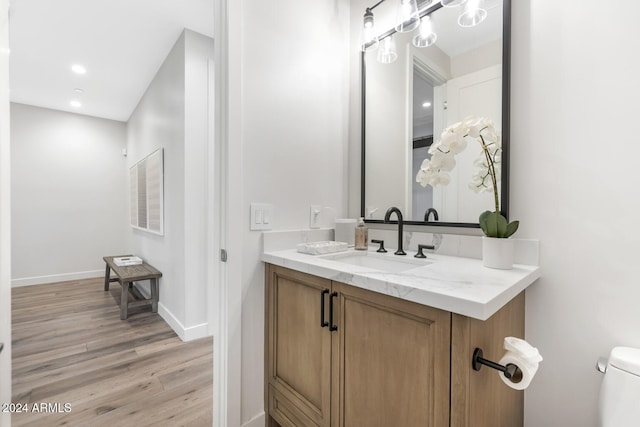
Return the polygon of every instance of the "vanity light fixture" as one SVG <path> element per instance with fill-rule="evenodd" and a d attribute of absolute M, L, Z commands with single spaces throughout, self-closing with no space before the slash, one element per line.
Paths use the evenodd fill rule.
<path fill-rule="evenodd" d="M 375 33 L 373 10 L 386 0 L 379 0 L 376 4 L 366 9 L 363 21 L 363 29 L 360 48 L 364 52 L 369 52 L 378 48 L 382 44 L 383 51 L 378 51 L 377 60 L 383 63 L 393 63 L 397 58 L 395 43 L 391 38 L 397 32 L 407 32 L 419 27 L 419 32 L 412 39 L 413 45 L 419 48 L 427 47 L 433 45 L 437 39 L 437 35 L 434 30 L 430 14 L 442 7 L 454 7 L 463 6 L 462 14 L 458 18 L 459 25 L 463 27 L 471 27 L 479 24 L 485 20 L 487 12 L 482 6 L 482 0 L 441 0 L 436 2 L 429 0 L 422 3 L 420 12 L 417 8 L 416 0 L 401 0 L 397 12 L 397 26 L 379 35 Z"/>
<path fill-rule="evenodd" d="M 379 40 L 375 32 L 374 17 L 371 8 L 367 8 L 364 17 L 364 21 L 361 46 L 364 52 L 372 51 L 378 48 L 379 44 Z"/>
<path fill-rule="evenodd" d="M 434 32 L 430 16 L 428 14 L 421 18 L 420 27 L 418 34 L 413 37 L 413 45 L 420 48 L 429 46 L 435 43 L 437 39 L 437 34 Z"/>
<path fill-rule="evenodd" d="M 86 73 L 86 68 L 83 66 L 79 64 L 76 64 L 71 67 L 71 69 L 72 71 L 77 74 L 81 74 L 81 75 Z"/>
<path fill-rule="evenodd" d="M 463 12 L 458 19 L 458 24 L 463 27 L 472 27 L 477 25 L 484 21 L 487 15 L 487 11 L 480 6 L 481 0 L 468 0 L 464 7 Z"/>
<path fill-rule="evenodd" d="M 394 62 L 397 58 L 397 54 L 395 41 L 393 35 L 390 35 L 382 40 L 380 50 L 378 51 L 377 60 L 384 64 L 388 64 Z"/>
<path fill-rule="evenodd" d="M 399 5 L 397 11 L 397 16 L 395 29 L 399 32 L 406 32 L 414 30 L 420 23 L 420 19 L 418 15 L 418 12 L 416 0 L 399 0 Z"/>
<path fill-rule="evenodd" d="M 445 7 L 449 7 L 451 8 L 456 7 L 462 5 L 468 1 L 466 0 L 441 0 L 440 3 Z"/>

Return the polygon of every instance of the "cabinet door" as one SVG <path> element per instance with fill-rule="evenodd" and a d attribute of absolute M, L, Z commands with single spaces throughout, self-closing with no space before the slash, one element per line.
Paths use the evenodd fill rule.
<path fill-rule="evenodd" d="M 266 324 L 267 350 L 267 405 L 270 414 L 281 426 L 330 426 L 331 336 L 328 327 L 320 327 L 322 290 L 330 290 L 331 282 L 325 279 L 267 264 L 266 292 L 267 300 Z M 324 297 L 328 304 L 329 295 L 325 294 Z"/>
<path fill-rule="evenodd" d="M 332 387 L 332 425 L 341 427 L 364 426 L 371 427 L 408 426 L 449 426 L 449 392 L 451 313 L 342 284 L 333 281 L 333 291 L 339 293 L 334 301 L 337 330 L 332 337 L 333 382 Z"/>

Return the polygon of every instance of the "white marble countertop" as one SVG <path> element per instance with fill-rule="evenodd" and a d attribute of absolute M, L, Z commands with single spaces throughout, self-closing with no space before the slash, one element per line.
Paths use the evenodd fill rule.
<path fill-rule="evenodd" d="M 482 320 L 486 320 L 541 276 L 540 267 L 516 264 L 512 270 L 500 270 L 483 267 L 481 260 L 428 253 L 425 261 L 430 264 L 416 266 L 400 273 L 391 273 L 323 258 L 323 256 L 302 254 L 293 249 L 263 252 L 262 261 L 336 281 Z M 374 248 L 369 248 L 369 254 L 376 257 L 383 256 L 393 259 L 403 258 L 407 261 L 415 261 L 415 251 L 407 251 L 407 256 L 397 256 L 391 251 L 386 254 L 377 254 Z"/>

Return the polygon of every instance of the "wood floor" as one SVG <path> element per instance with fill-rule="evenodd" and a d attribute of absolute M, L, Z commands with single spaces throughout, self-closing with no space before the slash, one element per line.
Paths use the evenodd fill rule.
<path fill-rule="evenodd" d="M 29 413 L 13 413 L 11 426 L 136 426 L 212 426 L 212 338 L 183 343 L 163 320 L 146 306 L 131 308 L 128 320 L 120 320 L 119 300 L 120 286 L 113 283 L 109 292 L 103 292 L 103 278 L 15 288 L 12 293 L 13 345 L 13 404 L 28 404 Z M 48 412 L 33 412 L 34 404 L 39 409 L 46 403 Z"/>

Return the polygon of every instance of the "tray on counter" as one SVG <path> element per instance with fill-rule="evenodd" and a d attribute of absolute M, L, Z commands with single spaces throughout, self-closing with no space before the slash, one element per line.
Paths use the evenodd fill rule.
<path fill-rule="evenodd" d="M 317 255 L 326 254 L 345 251 L 348 249 L 348 244 L 345 242 L 327 241 L 321 241 L 317 242 L 302 243 L 297 245 L 297 252 L 313 255 Z"/>

